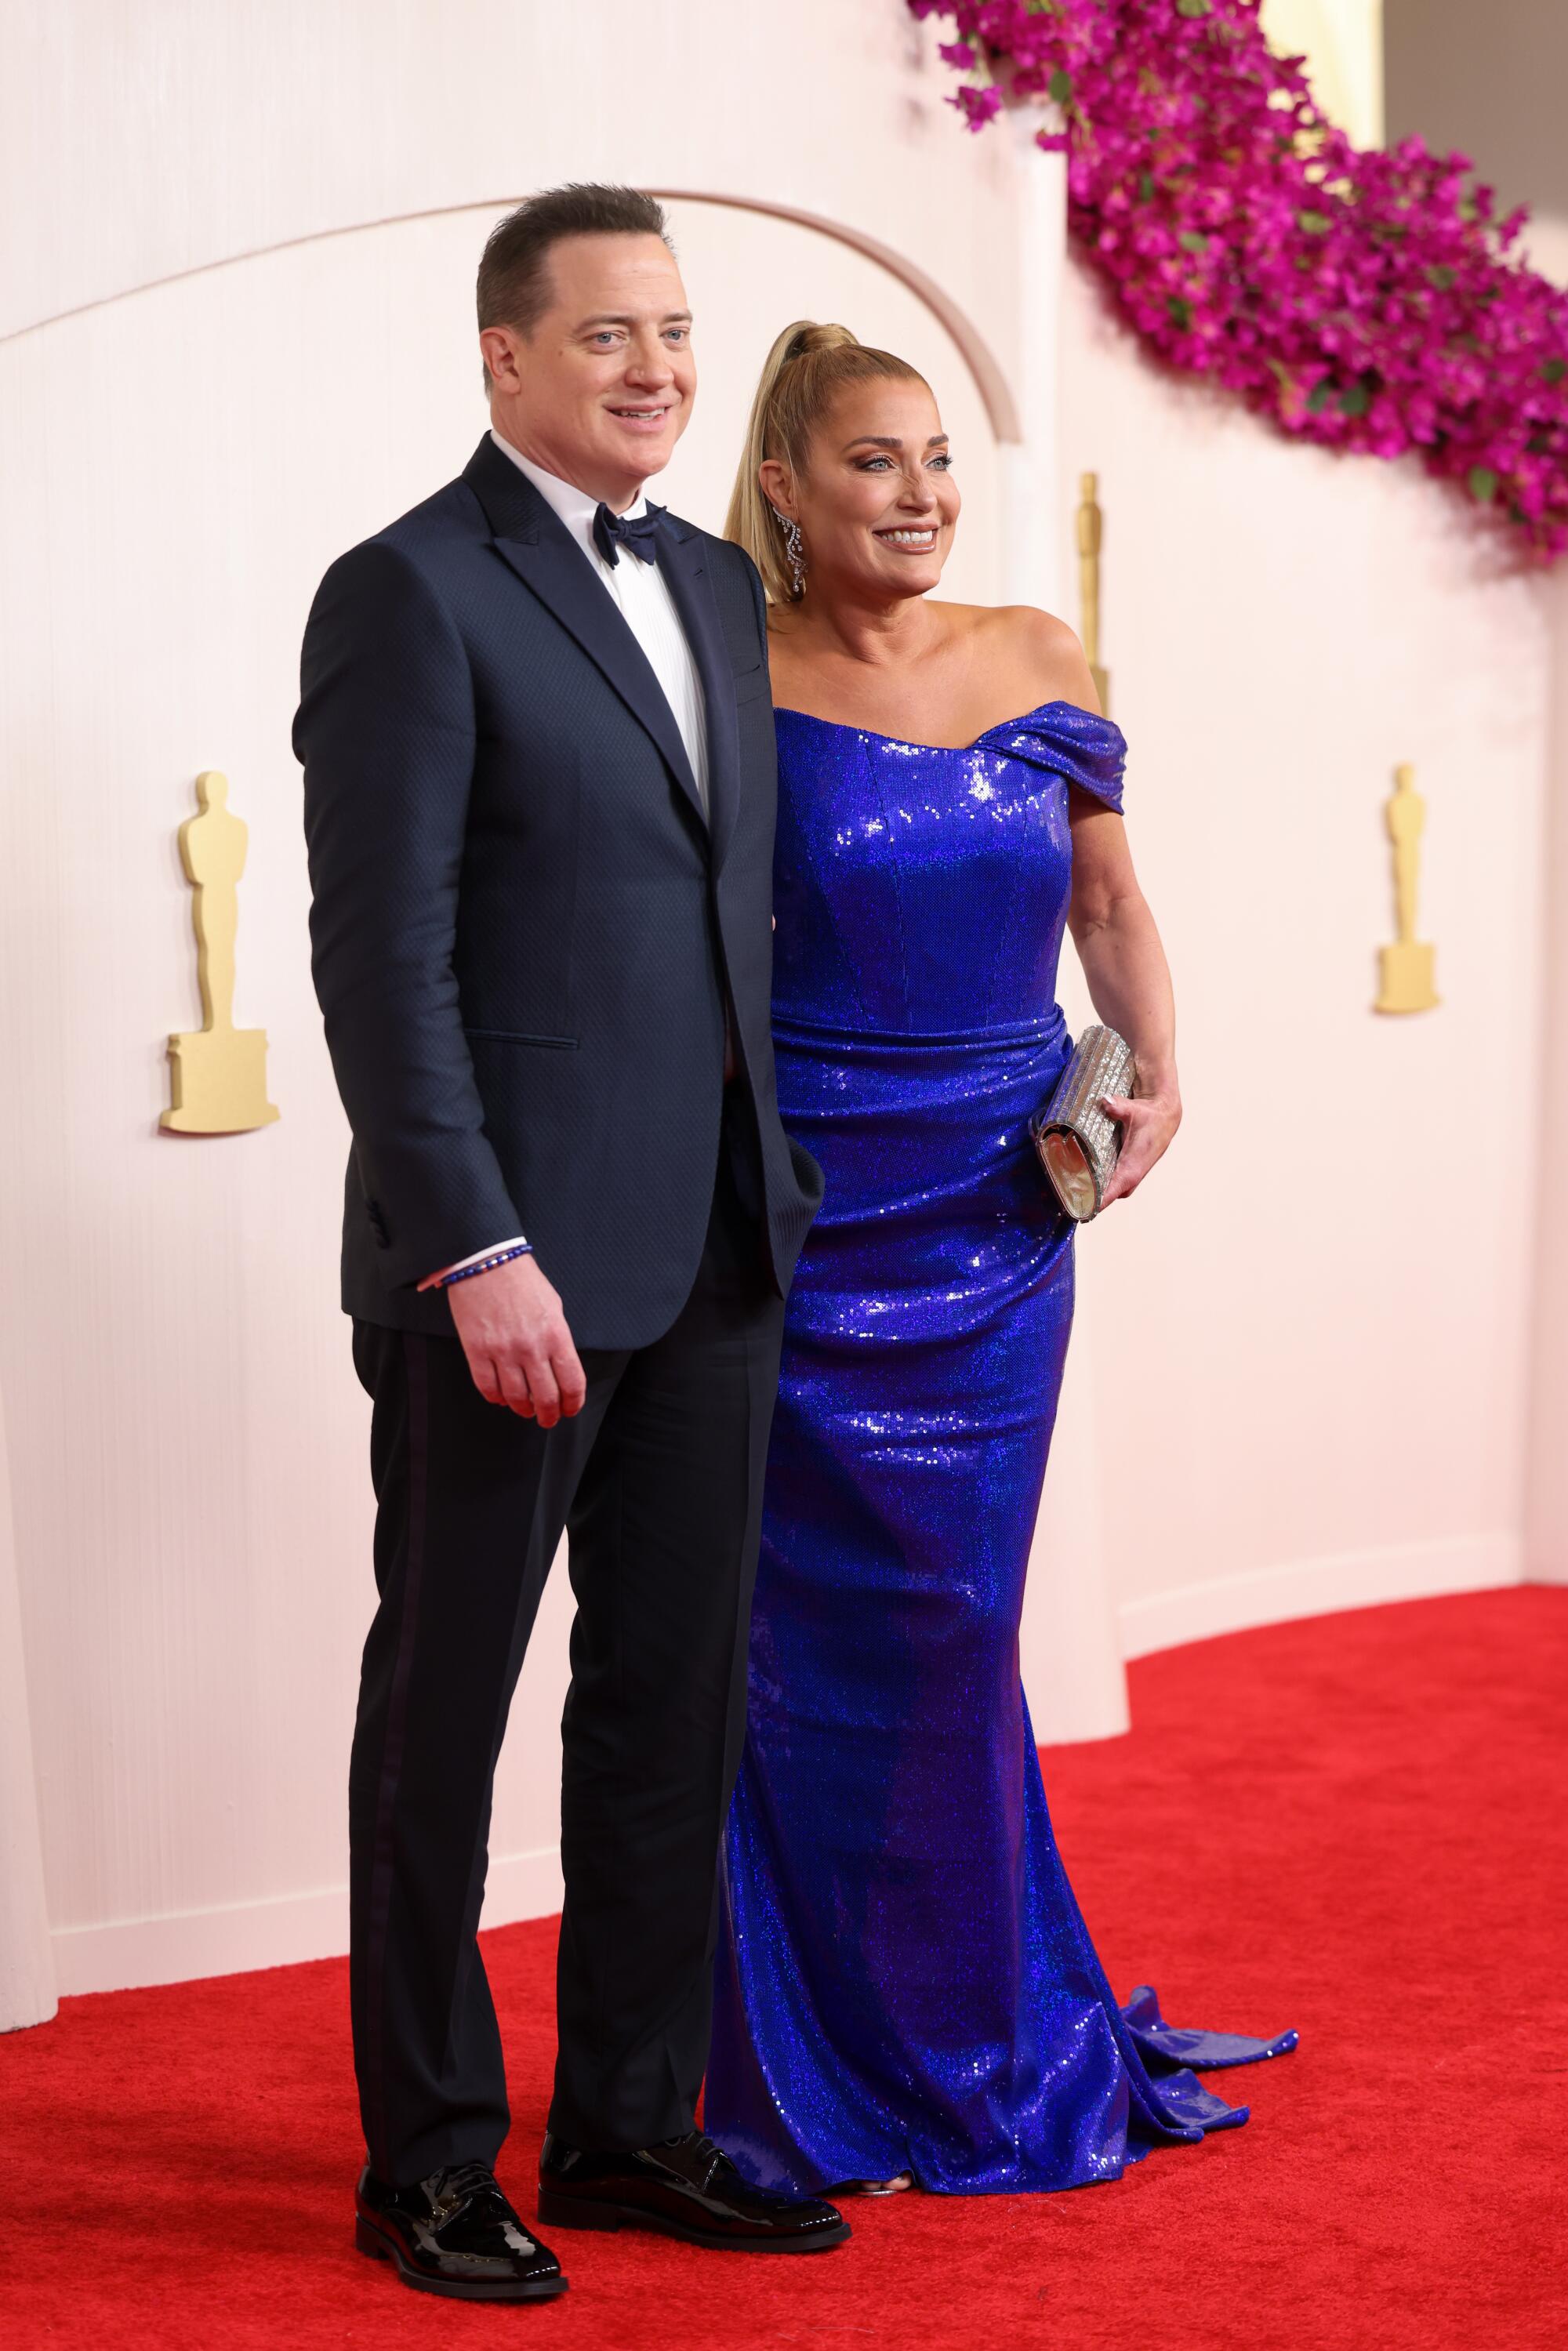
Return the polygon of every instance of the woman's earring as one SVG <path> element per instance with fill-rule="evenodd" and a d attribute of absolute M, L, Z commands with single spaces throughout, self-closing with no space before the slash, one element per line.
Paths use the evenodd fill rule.
<path fill-rule="evenodd" d="M 803 596 L 806 568 L 802 549 L 802 536 L 797 520 L 779 515 L 779 518 L 784 536 L 786 559 L 790 568 L 794 598 L 798 601 Z"/>

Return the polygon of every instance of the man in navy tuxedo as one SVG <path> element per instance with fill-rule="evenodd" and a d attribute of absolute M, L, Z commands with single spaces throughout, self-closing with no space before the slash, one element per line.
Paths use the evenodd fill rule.
<path fill-rule="evenodd" d="M 493 425 L 459 477 L 330 567 L 307 625 L 295 745 L 304 764 L 315 979 L 352 1140 L 343 1217 L 342 1295 L 372 1414 L 378 1605 L 366 1644 L 350 1771 L 351 2020 L 368 2160 L 357 2194 L 357 2241 L 423 2289 L 476 2299 L 534 2299 L 562 2290 L 560 2266 L 502 2195 L 491 2170 L 509 2124 L 499 2035 L 477 1942 L 494 1766 L 545 1575 L 564 1529 L 576 1604 L 564 1737 L 557 2070 L 538 2194 L 547 2226 L 652 2226 L 708 2246 L 815 2251 L 849 2234 L 831 2205 L 756 2192 L 693 2124 L 707 2048 L 720 1838 L 743 1734 L 746 1643 L 785 1293 L 821 1183 L 779 1124 L 769 1024 L 775 765 L 763 591 L 747 556 L 643 500 L 687 422 L 695 388 L 689 311 L 659 206 L 632 190 L 570 186 L 533 198 L 497 226 L 480 266 L 477 311 Z"/>

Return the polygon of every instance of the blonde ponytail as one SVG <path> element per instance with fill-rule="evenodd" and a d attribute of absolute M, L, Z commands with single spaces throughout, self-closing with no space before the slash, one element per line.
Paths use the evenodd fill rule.
<path fill-rule="evenodd" d="M 925 381 L 915 368 L 889 352 L 863 345 L 842 325 L 796 320 L 775 340 L 765 362 L 750 413 L 744 448 L 725 526 L 725 537 L 745 549 L 758 568 L 772 602 L 794 601 L 795 589 L 785 554 L 779 516 L 761 488 L 758 467 L 768 458 L 785 464 L 793 472 L 802 472 L 812 432 L 840 390 L 849 383 L 873 379 Z"/>

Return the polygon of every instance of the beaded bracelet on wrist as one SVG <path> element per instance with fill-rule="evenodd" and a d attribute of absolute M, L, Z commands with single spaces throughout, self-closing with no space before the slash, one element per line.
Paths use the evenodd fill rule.
<path fill-rule="evenodd" d="M 526 1242 L 521 1243 L 493 1253 L 471 1264 L 460 1268 L 444 1275 L 437 1286 L 444 1287 L 477 1276 L 512 1260 L 533 1253 L 532 1245 Z"/>

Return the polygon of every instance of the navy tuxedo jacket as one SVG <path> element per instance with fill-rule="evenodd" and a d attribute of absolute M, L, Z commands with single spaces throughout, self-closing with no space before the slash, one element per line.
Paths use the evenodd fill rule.
<path fill-rule="evenodd" d="M 706 820 L 673 714 L 633 635 L 564 525 L 487 435 L 460 478 L 330 567 L 305 632 L 295 748 L 304 766 L 314 977 L 337 1080 L 352 1132 L 343 1230 L 342 1303 L 352 1315 L 397 1328 L 451 1332 L 446 1297 L 414 1286 L 430 1272 L 522 1231 L 533 1242 L 580 1346 L 630 1349 L 662 1336 L 685 1302 L 703 1249 L 720 1145 L 727 992 L 760 1177 L 763 1218 L 775 1280 L 784 1291 L 821 1191 L 821 1172 L 779 1125 L 769 1018 L 776 763 L 762 590 L 743 552 L 670 517 L 665 571 L 703 680 L 710 745 Z"/>

